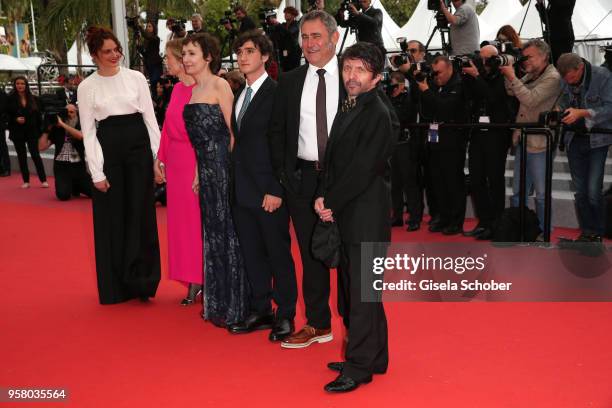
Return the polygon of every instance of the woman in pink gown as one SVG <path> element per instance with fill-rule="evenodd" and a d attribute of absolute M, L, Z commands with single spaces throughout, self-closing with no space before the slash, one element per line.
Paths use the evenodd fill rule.
<path fill-rule="evenodd" d="M 155 169 L 157 183 L 166 182 L 167 200 L 167 217 L 169 278 L 188 284 L 188 293 L 181 303 L 186 306 L 194 303 L 197 296 L 202 293 L 203 275 L 201 218 L 198 197 L 192 189 L 196 165 L 194 150 L 188 137 L 183 119 L 183 107 L 190 101 L 194 80 L 184 72 L 181 61 L 182 44 L 181 40 L 171 40 L 166 47 L 166 61 L 169 74 L 178 77 L 179 81 L 174 87 L 166 113 Z"/>

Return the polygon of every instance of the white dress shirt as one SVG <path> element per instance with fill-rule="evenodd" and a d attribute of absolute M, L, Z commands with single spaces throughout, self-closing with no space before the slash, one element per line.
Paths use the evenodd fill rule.
<path fill-rule="evenodd" d="M 247 89 L 250 86 L 252 90 L 250 104 L 253 100 L 257 92 L 264 82 L 268 77 L 268 73 L 264 71 L 263 75 L 260 76 L 253 84 L 245 86 L 245 87 L 239 96 L 237 102 L 235 106 L 235 119 L 238 120 L 238 116 L 243 104 Z"/>
<path fill-rule="evenodd" d="M 324 159 L 318 157 L 317 133 L 316 124 L 316 96 L 319 79 L 317 72 L 318 67 L 310 65 L 307 72 L 302 92 L 300 110 L 299 138 L 298 143 L 298 158 L 310 161 L 315 161 Z M 326 71 L 324 75 L 326 88 L 326 108 L 328 137 L 338 108 L 339 96 L 340 76 L 337 57 L 335 56 L 322 68 Z"/>
<path fill-rule="evenodd" d="M 94 183 L 102 181 L 106 178 L 103 171 L 104 160 L 102 148 L 97 137 L 97 122 L 115 115 L 126 115 L 141 112 L 149 135 L 152 152 L 158 152 L 160 137 L 160 131 L 155 115 L 149 87 L 143 73 L 121 67 L 118 73 L 112 76 L 102 76 L 95 72 L 82 82 L 77 88 L 79 113 L 87 164 Z"/>

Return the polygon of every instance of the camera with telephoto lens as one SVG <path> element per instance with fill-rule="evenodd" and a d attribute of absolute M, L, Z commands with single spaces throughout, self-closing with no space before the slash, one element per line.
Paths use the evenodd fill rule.
<path fill-rule="evenodd" d="M 184 19 L 176 19 L 171 26 L 170 29 L 173 33 L 178 35 L 186 30 L 186 20 Z"/>
<path fill-rule="evenodd" d="M 126 16 L 125 19 L 126 19 L 126 23 L 129 28 L 136 29 L 138 26 L 139 18 L 138 16 L 134 16 L 132 17 Z"/>
<path fill-rule="evenodd" d="M 408 63 L 411 59 L 410 55 L 408 51 L 408 40 L 404 37 L 400 37 L 395 40 L 400 45 L 401 53 L 397 54 L 390 57 L 390 62 L 397 67 Z"/>
<path fill-rule="evenodd" d="M 46 125 L 57 125 L 58 121 L 58 116 L 65 121 L 68 117 L 68 113 L 66 107 L 66 94 L 64 89 L 59 89 L 53 94 L 42 94 L 39 98 L 42 108 L 43 118 L 43 122 Z"/>
<path fill-rule="evenodd" d="M 233 24 L 236 22 L 235 19 L 232 18 L 233 14 L 234 13 L 230 10 L 226 10 L 224 13 L 224 17 L 222 17 L 219 21 L 219 25 L 221 25 L 223 26 L 227 24 Z"/>
<path fill-rule="evenodd" d="M 486 60 L 485 65 L 493 69 L 497 69 L 502 66 L 514 66 L 520 64 L 529 58 L 522 55 L 522 50 L 516 47 L 510 42 L 488 41 L 482 41 L 481 47 L 488 45 L 495 46 L 499 53 L 499 55 L 491 57 Z"/>
<path fill-rule="evenodd" d="M 410 72 L 414 73 L 414 79 L 418 82 L 422 82 L 433 77 L 433 71 L 431 65 L 425 61 L 413 63 L 412 62 L 409 73 Z"/>

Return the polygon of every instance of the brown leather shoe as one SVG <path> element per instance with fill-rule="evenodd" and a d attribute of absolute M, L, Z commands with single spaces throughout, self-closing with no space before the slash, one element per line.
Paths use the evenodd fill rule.
<path fill-rule="evenodd" d="M 330 328 L 328 329 L 316 329 L 306 324 L 300 331 L 291 335 L 281 343 L 281 347 L 286 348 L 305 348 L 316 342 L 321 343 L 329 342 L 333 340 L 333 335 Z"/>

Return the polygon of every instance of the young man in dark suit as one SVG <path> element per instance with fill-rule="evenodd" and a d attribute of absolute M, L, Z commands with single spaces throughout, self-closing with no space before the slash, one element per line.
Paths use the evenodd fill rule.
<path fill-rule="evenodd" d="M 371 272 L 373 257 L 386 255 L 387 244 L 391 238 L 391 228 L 389 216 L 391 208 L 390 187 L 385 178 L 390 173 L 389 162 L 397 137 L 393 118 L 389 108 L 377 88 L 384 65 L 384 56 L 374 44 L 360 42 L 346 49 L 342 57 L 342 77 L 348 96 L 334 122 L 326 152 L 324 168 L 314 207 L 321 220 L 328 222 L 337 222 L 341 240 L 341 266 L 338 278 L 344 289 L 348 316 L 348 342 L 345 353 L 345 362 L 328 363 L 328 368 L 341 373 L 336 379 L 325 386 L 327 392 L 346 392 L 354 390 L 361 384 L 371 382 L 373 374 L 386 373 L 388 362 L 387 324 L 384 309 L 378 293 L 372 291 L 373 276 Z M 365 242 L 383 243 L 373 248 L 372 254 L 362 254 L 361 244 Z M 362 274 L 362 262 L 366 269 L 370 265 L 370 273 Z"/>
<path fill-rule="evenodd" d="M 273 167 L 280 182 L 285 189 L 288 208 L 299 244 L 303 270 L 303 282 L 302 287 L 307 323 L 302 329 L 281 343 L 284 348 L 304 348 L 316 342 L 321 343 L 331 341 L 333 337 L 331 330 L 331 313 L 329 305 L 330 281 L 329 269 L 321 262 L 314 259 L 311 253 L 311 239 L 317 218 L 312 206 L 314 201 L 329 131 L 344 93 L 335 51 L 339 36 L 335 19 L 325 11 L 313 11 L 303 16 L 300 26 L 303 54 L 309 64 L 301 66 L 281 76 L 275 98 L 274 113 L 269 134 Z"/>
<path fill-rule="evenodd" d="M 234 173 L 234 196 L 233 215 L 245 262 L 250 288 L 250 300 L 251 312 L 245 321 L 229 326 L 229 332 L 237 334 L 272 328 L 269 338 L 272 342 L 283 340 L 293 332 L 297 292 L 295 270 L 290 248 L 289 218 L 286 206 L 283 201 L 283 189 L 273 173 L 267 136 L 269 124 L 273 113 L 273 98 L 277 83 L 266 74 L 265 65 L 273 53 L 271 41 L 259 29 L 242 33 L 233 44 L 240 70 L 246 79 L 246 84 L 237 92 L 231 120 L 235 142 L 232 158 Z M 272 311 L 271 299 L 277 304 L 276 316 Z"/>

